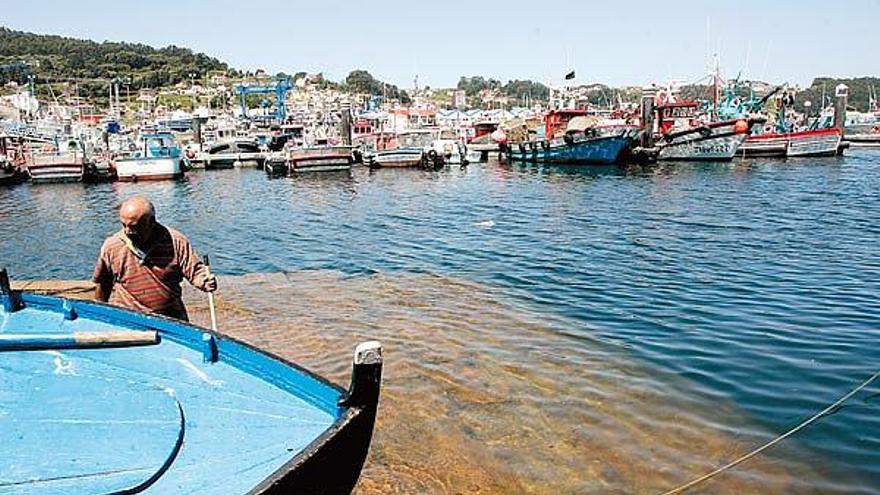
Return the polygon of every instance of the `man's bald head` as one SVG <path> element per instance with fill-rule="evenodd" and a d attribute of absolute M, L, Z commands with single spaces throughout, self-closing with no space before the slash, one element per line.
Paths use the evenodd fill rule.
<path fill-rule="evenodd" d="M 134 196 L 124 201 L 120 207 L 120 216 L 136 216 L 141 219 L 144 215 L 155 216 L 155 210 L 153 205 L 145 196 Z"/>
<path fill-rule="evenodd" d="M 135 196 L 124 201 L 120 206 L 119 215 L 123 228 L 124 233 L 135 243 L 143 244 L 148 241 L 155 225 L 155 209 L 152 203 L 146 198 L 142 196 Z"/>

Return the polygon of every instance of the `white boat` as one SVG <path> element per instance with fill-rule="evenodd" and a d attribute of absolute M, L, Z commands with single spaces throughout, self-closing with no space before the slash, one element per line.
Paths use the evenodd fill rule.
<path fill-rule="evenodd" d="M 467 155 L 468 151 L 464 143 L 457 139 L 453 132 L 449 131 L 439 131 L 427 151 L 432 158 L 436 157 L 445 164 L 450 165 L 466 165 L 469 163 Z"/>
<path fill-rule="evenodd" d="M 754 125 L 765 122 L 764 118 L 735 119 L 705 123 L 697 115 L 698 103 L 693 101 L 674 101 L 656 107 L 658 136 L 657 145 L 659 149 L 657 160 L 678 160 L 723 161 L 732 159 L 748 136 L 750 130 Z"/>
<path fill-rule="evenodd" d="M 428 161 L 428 151 L 431 147 L 433 142 L 433 132 L 424 130 L 413 130 L 399 133 L 389 138 L 385 134 L 377 142 L 375 151 L 364 155 L 364 163 L 373 168 L 391 168 L 424 167 Z"/>
<path fill-rule="evenodd" d="M 115 159 L 114 163 L 119 181 L 160 180 L 183 178 L 185 166 L 185 160 L 181 155 L 181 151 L 171 133 L 162 133 L 145 134 L 141 136 L 138 149 L 127 156 Z"/>
<path fill-rule="evenodd" d="M 779 133 L 775 132 L 769 132 L 750 136 L 742 145 L 738 155 L 746 157 L 796 157 L 819 156 L 834 156 L 838 154 L 841 144 L 842 136 L 839 130 L 835 128 L 825 128 L 794 132 Z"/>
<path fill-rule="evenodd" d="M 365 155 L 365 163 L 369 166 L 375 168 L 393 168 L 420 167 L 424 165 L 426 153 L 422 148 L 395 148 L 397 149 L 378 151 L 369 155 Z"/>

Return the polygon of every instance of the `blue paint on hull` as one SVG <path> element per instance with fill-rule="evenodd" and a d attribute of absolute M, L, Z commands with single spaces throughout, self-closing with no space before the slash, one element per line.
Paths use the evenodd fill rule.
<path fill-rule="evenodd" d="M 140 493 L 157 494 L 202 493 L 247 493 L 289 467 L 292 460 L 327 440 L 329 435 L 351 420 L 351 410 L 336 405 L 345 394 L 342 389 L 302 369 L 222 335 L 213 335 L 220 361 L 207 364 L 203 359 L 205 330 L 184 323 L 122 310 L 106 305 L 23 294 L 24 308 L 16 311 L 0 308 L 0 334 L 69 335 L 84 332 L 155 330 L 162 336 L 158 345 L 112 349 L 86 349 L 0 352 L 0 460 L 0 494 L 112 493 L 149 483 Z M 65 319 L 71 306 L 77 313 L 76 319 Z M 10 296 L 0 295 L 4 303 Z"/>
<path fill-rule="evenodd" d="M 541 163 L 576 164 L 614 164 L 619 163 L 625 150 L 630 146 L 631 141 L 629 137 L 621 135 L 590 138 L 573 142 L 569 144 L 561 140 L 546 142 L 512 143 L 508 155 L 509 160 Z"/>

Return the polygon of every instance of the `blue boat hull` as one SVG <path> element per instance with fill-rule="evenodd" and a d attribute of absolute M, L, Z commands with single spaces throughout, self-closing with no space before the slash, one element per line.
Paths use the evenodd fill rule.
<path fill-rule="evenodd" d="M 607 136 L 577 139 L 570 140 L 534 141 L 522 143 L 513 143 L 509 145 L 508 158 L 511 161 L 559 164 L 597 164 L 604 165 L 620 163 L 631 145 L 631 137 L 624 135 Z"/>
<path fill-rule="evenodd" d="M 0 271 L 0 374 L 3 384 L 0 400 L 0 494 L 121 493 L 169 494 L 186 493 L 278 494 L 283 493 L 349 493 L 356 484 L 371 441 L 381 377 L 381 349 L 374 345 L 359 346 L 349 390 L 343 389 L 291 363 L 229 337 L 171 319 L 140 314 L 103 304 L 10 292 L 4 271 Z M 153 332 L 155 341 L 141 337 Z"/>

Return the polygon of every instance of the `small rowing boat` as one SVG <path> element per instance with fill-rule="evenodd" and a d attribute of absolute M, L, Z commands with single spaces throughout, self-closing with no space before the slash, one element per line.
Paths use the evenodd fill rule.
<path fill-rule="evenodd" d="M 224 494 L 349 493 L 356 483 L 367 454 L 375 420 L 382 370 L 382 347 L 374 341 L 356 348 L 350 388 L 346 390 L 296 365 L 230 337 L 175 320 L 137 313 L 103 304 L 12 291 L 5 270 L 0 270 L 0 460 L 0 494 Z"/>

